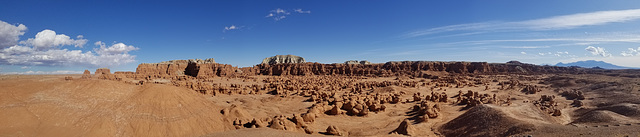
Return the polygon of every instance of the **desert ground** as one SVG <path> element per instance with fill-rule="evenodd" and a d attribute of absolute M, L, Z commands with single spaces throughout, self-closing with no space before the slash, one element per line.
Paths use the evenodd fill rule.
<path fill-rule="evenodd" d="M 483 69 L 468 63 L 444 62 L 442 67 L 419 67 L 420 62 L 373 64 L 326 64 L 295 62 L 266 63 L 249 68 L 238 68 L 209 61 L 189 61 L 183 60 L 151 64 L 141 64 L 135 72 L 116 72 L 112 74 L 109 69 L 100 69 L 80 75 L 0 75 L 0 136 L 214 136 L 427 136 L 640 136 L 640 70 L 608 70 L 558 67 L 551 71 L 541 71 L 544 66 L 531 65 L 485 64 Z"/>

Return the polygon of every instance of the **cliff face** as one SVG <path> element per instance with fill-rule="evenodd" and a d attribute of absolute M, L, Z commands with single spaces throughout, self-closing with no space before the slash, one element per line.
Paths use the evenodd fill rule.
<path fill-rule="evenodd" d="M 221 64 L 215 63 L 213 59 L 199 60 L 201 59 L 192 59 L 190 60 L 177 60 L 167 61 L 159 63 L 147 63 L 139 64 L 136 70 L 136 75 L 155 77 L 178 76 L 182 76 L 186 75 L 200 78 L 220 76 L 225 76 L 232 75 L 236 72 L 237 68 L 230 65 L 225 64 Z"/>
<path fill-rule="evenodd" d="M 546 66 L 540 66 L 531 64 L 515 63 L 499 63 L 473 62 L 446 62 L 424 61 L 413 61 L 389 62 L 382 64 L 345 64 L 295 63 L 271 64 L 260 64 L 253 67 L 238 68 L 228 64 L 208 63 L 204 63 L 196 61 L 173 61 L 169 63 L 156 63 L 150 64 L 148 63 L 140 64 L 135 72 L 139 76 L 148 77 L 146 76 L 157 77 L 190 76 L 200 78 L 233 76 L 268 75 L 273 75 L 277 76 L 286 75 L 335 75 L 358 76 L 392 76 L 407 75 L 419 77 L 429 77 L 423 72 L 428 71 L 434 71 L 464 74 L 471 73 L 483 73 L 487 74 L 500 73 L 519 73 L 526 74 L 549 73 L 583 73 L 584 69 L 568 67 Z"/>
<path fill-rule="evenodd" d="M 237 72 L 238 68 L 227 64 L 209 63 L 204 64 L 194 63 L 189 63 L 187 67 L 185 69 L 185 75 L 187 75 L 199 78 L 206 78 L 220 76 L 218 77 L 231 76 L 235 76 Z"/>
<path fill-rule="evenodd" d="M 300 63 L 304 63 L 306 62 L 304 58 L 298 56 L 292 55 L 278 55 L 270 57 L 264 59 L 262 62 L 262 64 L 285 64 Z"/>

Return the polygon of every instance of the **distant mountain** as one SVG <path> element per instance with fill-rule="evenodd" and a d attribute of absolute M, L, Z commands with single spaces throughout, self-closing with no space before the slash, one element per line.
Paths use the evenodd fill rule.
<path fill-rule="evenodd" d="M 638 69 L 636 68 L 626 67 L 614 65 L 606 62 L 600 61 L 591 60 L 588 60 L 584 61 L 580 61 L 569 63 L 563 64 L 565 63 L 558 63 L 554 66 L 564 66 L 562 67 L 576 66 L 586 68 L 594 68 L 613 69 Z"/>

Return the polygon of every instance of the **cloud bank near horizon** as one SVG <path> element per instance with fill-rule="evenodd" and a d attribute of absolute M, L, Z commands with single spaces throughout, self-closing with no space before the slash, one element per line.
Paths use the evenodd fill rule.
<path fill-rule="evenodd" d="M 36 34 L 35 38 L 29 38 L 23 41 L 19 41 L 21 36 L 26 32 L 27 28 L 24 24 L 13 25 L 0 20 L 0 65 L 15 65 L 38 66 L 71 66 L 94 67 L 111 67 L 125 64 L 135 62 L 135 55 L 130 55 L 128 52 L 140 49 L 139 48 L 121 43 L 115 43 L 110 46 L 106 46 L 106 44 L 100 41 L 94 44 L 99 47 L 93 49 L 93 51 L 72 50 L 67 48 L 67 46 L 72 46 L 75 48 L 83 48 L 88 41 L 84 36 L 79 35 L 74 39 L 64 34 L 57 34 L 55 31 L 47 29 L 41 31 Z"/>

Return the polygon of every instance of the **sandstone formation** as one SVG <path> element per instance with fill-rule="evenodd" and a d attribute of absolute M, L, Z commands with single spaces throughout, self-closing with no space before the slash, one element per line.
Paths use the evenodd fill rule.
<path fill-rule="evenodd" d="M 87 79 L 91 78 L 91 74 L 89 70 L 84 70 L 84 72 L 82 76 L 80 77 L 83 79 Z"/>
<path fill-rule="evenodd" d="M 404 119 L 400 124 L 399 127 L 395 129 L 392 133 L 403 134 L 401 135 L 406 135 L 410 136 L 415 135 L 416 129 L 413 127 L 408 119 Z"/>
<path fill-rule="evenodd" d="M 115 75 L 111 74 L 110 70 L 107 68 L 101 68 L 97 69 L 94 76 L 98 78 L 99 79 L 115 80 Z"/>
<path fill-rule="evenodd" d="M 304 58 L 298 56 L 292 55 L 277 55 L 275 56 L 269 57 L 264 59 L 261 64 L 268 64 L 272 65 L 277 64 L 289 64 L 304 63 L 306 62 Z"/>
<path fill-rule="evenodd" d="M 325 133 L 329 135 L 343 136 L 344 134 L 335 126 L 328 126 Z"/>
<path fill-rule="evenodd" d="M 363 65 L 367 65 L 371 64 L 370 62 L 365 60 L 361 61 L 353 60 L 348 60 L 350 61 L 345 61 L 344 64 L 353 65 L 358 64 Z"/>
<path fill-rule="evenodd" d="M 534 105 L 538 106 L 541 110 L 550 114 L 553 116 L 559 116 L 562 114 L 559 108 L 557 108 L 557 103 L 555 100 L 555 96 L 551 95 L 542 95 L 538 101 L 533 101 Z"/>

